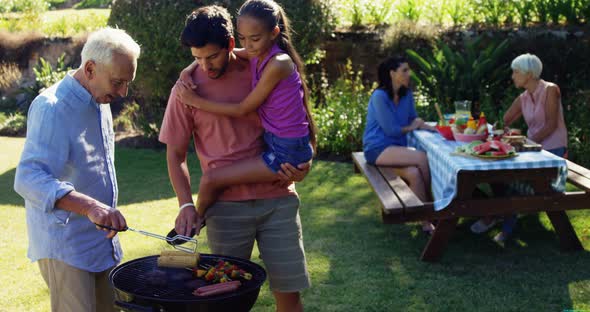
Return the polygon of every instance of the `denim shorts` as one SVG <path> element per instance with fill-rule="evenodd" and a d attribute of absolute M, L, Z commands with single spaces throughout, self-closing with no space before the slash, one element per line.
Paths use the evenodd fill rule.
<path fill-rule="evenodd" d="M 387 147 L 382 147 L 374 148 L 367 150 L 364 151 L 364 155 L 367 162 L 368 163 L 372 165 L 375 165 L 375 163 L 380 154 L 388 147 L 386 146 Z"/>
<path fill-rule="evenodd" d="M 280 165 L 284 163 L 288 163 L 295 167 L 300 164 L 308 162 L 313 157 L 313 150 L 310 141 L 309 135 L 303 137 L 291 138 L 287 138 L 279 137 L 268 131 L 264 135 L 264 140 L 267 146 L 265 151 L 262 156 L 263 160 L 269 168 L 275 172 L 277 172 L 281 169 Z"/>

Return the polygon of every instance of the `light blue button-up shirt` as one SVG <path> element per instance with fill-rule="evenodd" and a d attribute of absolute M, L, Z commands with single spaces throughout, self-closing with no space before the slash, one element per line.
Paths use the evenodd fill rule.
<path fill-rule="evenodd" d="M 118 191 L 114 166 L 114 135 L 110 105 L 99 105 L 87 90 L 69 73 L 65 78 L 40 94 L 32 103 L 28 113 L 26 142 L 16 172 L 14 188 L 25 200 L 26 213 L 29 242 L 28 257 L 33 261 L 45 258 L 57 259 L 80 269 L 92 272 L 103 271 L 117 264 L 123 256 L 117 235 L 112 239 L 106 239 L 106 232 L 96 229 L 94 224 L 85 216 L 60 209 L 55 206 L 56 201 L 73 190 L 82 193 L 116 209 L 117 195 Z"/>

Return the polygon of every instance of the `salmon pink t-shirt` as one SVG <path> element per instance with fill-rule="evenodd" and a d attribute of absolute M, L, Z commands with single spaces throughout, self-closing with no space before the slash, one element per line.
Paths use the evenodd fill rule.
<path fill-rule="evenodd" d="M 253 112 L 243 117 L 233 117 L 216 114 L 193 108 L 187 108 L 177 97 L 177 91 L 175 86 L 171 91 L 160 132 L 159 139 L 162 143 L 179 146 L 187 145 L 193 135 L 195 147 L 203 172 L 216 168 L 231 165 L 241 160 L 259 156 L 264 152 L 264 142 L 262 136 L 264 131 L 257 113 Z M 232 61 L 225 73 L 217 79 L 210 79 L 205 72 L 197 68 L 193 74 L 193 80 L 198 85 L 197 92 L 200 96 L 213 101 L 225 103 L 238 103 L 244 99 L 251 90 L 251 75 L 247 61 L 238 60 Z M 271 183 L 258 183 L 231 186 L 226 189 L 218 199 L 224 201 L 239 201 L 257 199 L 273 198 L 296 194 L 294 184 L 287 187 L 279 187 Z"/>

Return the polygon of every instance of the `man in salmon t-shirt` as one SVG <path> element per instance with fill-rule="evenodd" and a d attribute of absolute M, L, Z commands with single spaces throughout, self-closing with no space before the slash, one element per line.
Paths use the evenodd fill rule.
<path fill-rule="evenodd" d="M 302 239 L 299 212 L 299 200 L 292 181 L 301 181 L 309 171 L 310 163 L 301 165 L 299 170 L 287 164 L 282 166 L 283 183 L 263 183 L 238 185 L 227 188 L 219 197 L 218 202 L 209 208 L 205 214 L 208 242 L 213 253 L 234 256 L 249 259 L 255 239 L 268 272 L 270 287 L 275 297 L 278 311 L 293 311 L 302 310 L 299 292 L 310 286 Z M 182 103 L 174 86 L 171 92 L 162 125 L 159 140 L 167 145 L 167 160 L 169 175 L 179 202 L 180 211 L 176 220 L 175 228 L 179 234 L 188 235 L 192 227 L 202 222 L 196 211 L 191 192 L 189 169 L 185 160 L 192 135 L 203 173 L 214 168 L 229 165 L 236 161 L 261 155 L 264 149 L 263 135 L 264 131 L 256 112 L 240 118 L 224 116 L 190 108 Z M 189 47 L 198 64 L 192 75 L 192 82 L 177 82 L 196 86 L 195 91 L 202 97 L 219 102 L 237 103 L 244 99 L 251 90 L 251 75 L 248 61 L 237 58 L 232 51 L 235 45 L 231 20 L 228 11 L 218 6 L 207 6 L 197 10 L 189 16 L 181 36 L 182 45 Z"/>

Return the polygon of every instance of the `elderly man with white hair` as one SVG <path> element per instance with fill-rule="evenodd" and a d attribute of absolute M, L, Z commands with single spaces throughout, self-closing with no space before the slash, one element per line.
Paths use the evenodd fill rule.
<path fill-rule="evenodd" d="M 508 127 L 522 116 L 528 127 L 528 138 L 542 145 L 543 149 L 563 158 L 567 148 L 567 130 L 565 126 L 560 89 L 556 84 L 540 79 L 542 64 L 539 58 L 535 55 L 527 53 L 519 56 L 514 59 L 511 65 L 513 71 L 512 79 L 516 87 L 526 89 L 523 93 L 518 96 L 503 116 L 504 126 Z M 508 239 L 516 224 L 516 216 L 508 216 L 504 221 L 501 232 L 494 237 L 495 241 L 502 242 Z M 476 233 L 482 233 L 489 230 L 496 222 L 493 218 L 481 219 L 472 225 L 471 230 Z"/>
<path fill-rule="evenodd" d="M 68 73 L 65 78 L 48 88 L 35 98 L 28 113 L 26 142 L 16 172 L 14 188 L 25 200 L 26 215 L 29 241 L 28 256 L 32 262 L 37 261 L 43 278 L 49 287 L 52 311 L 112 311 L 114 297 L 108 278 L 109 271 L 122 259 L 122 251 L 115 231 L 102 232 L 96 223 L 118 229 L 126 227 L 125 218 L 116 208 L 118 190 L 114 164 L 114 131 L 109 103 L 119 97 L 126 96 L 129 84 L 134 79 L 140 50 L 139 46 L 124 30 L 105 28 L 91 34 L 82 50 L 82 65 L 76 70 Z"/>

